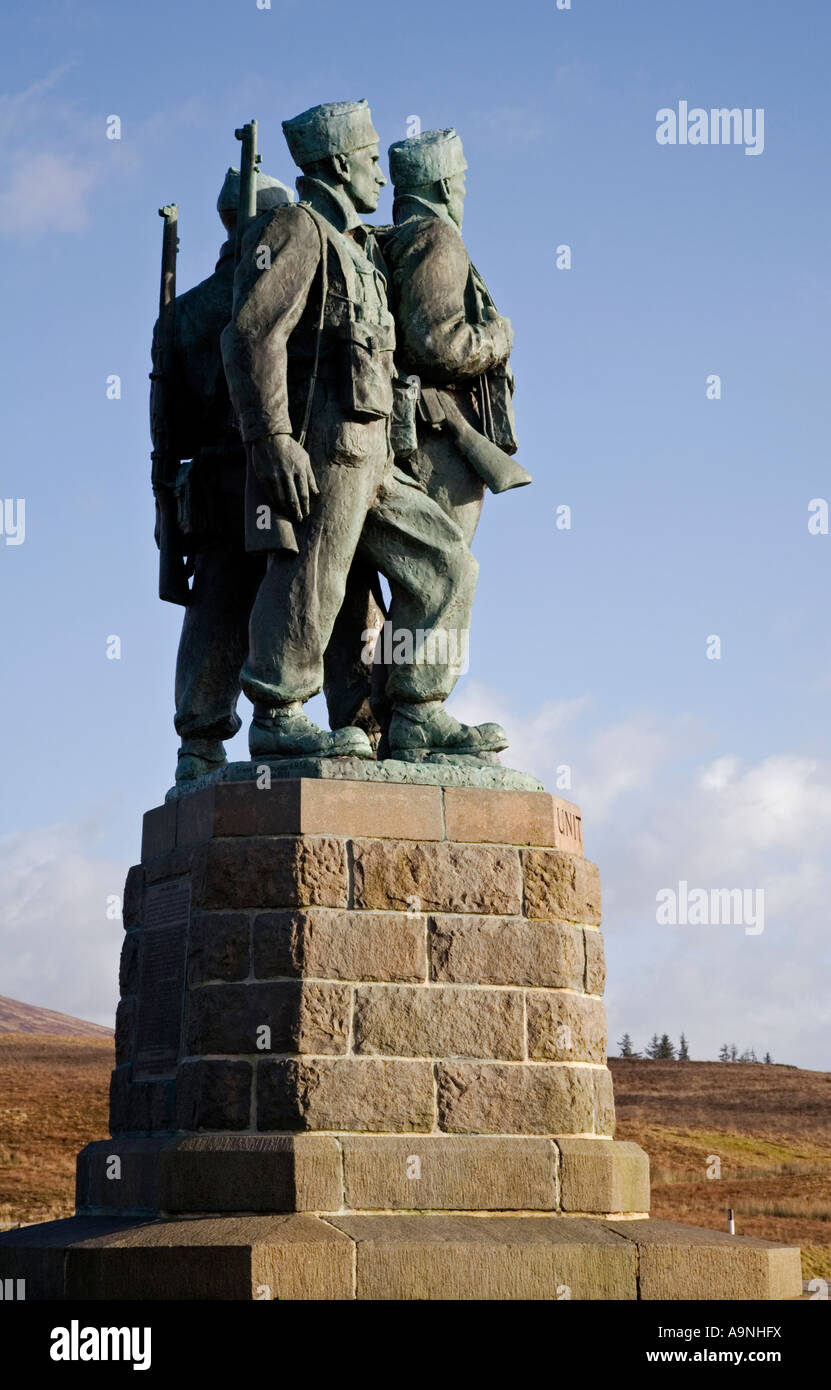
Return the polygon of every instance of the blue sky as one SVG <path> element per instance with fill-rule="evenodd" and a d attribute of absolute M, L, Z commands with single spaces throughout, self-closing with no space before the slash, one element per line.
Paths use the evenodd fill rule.
<path fill-rule="evenodd" d="M 396 8 L 366 0 L 351 15 L 344 3 L 146 1 L 140 6 L 47 0 L 37 6 L 7 5 L 0 19 L 0 223 L 6 327 L 2 337 L 3 497 L 26 499 L 26 543 L 0 546 L 5 747 L 0 852 L 7 902 L 0 934 L 0 993 L 109 1022 L 119 930 L 103 909 L 137 855 L 141 811 L 162 801 L 175 761 L 171 690 L 180 612 L 156 601 L 147 415 L 149 340 L 157 302 L 161 203 L 180 203 L 180 289 L 210 273 L 223 232 L 213 207 L 227 165 L 238 159 L 233 127 L 256 115 L 265 170 L 294 182 L 279 121 L 319 101 L 367 96 L 385 149 L 416 113 L 425 127 L 456 125 L 469 161 L 464 237 L 500 308 L 514 323 L 520 458 L 535 486 L 487 501 L 475 546 L 481 567 L 469 672 L 454 701 L 462 716 L 503 719 L 514 745 L 504 757 L 554 783 L 554 768 L 567 763 L 606 894 L 610 1036 L 686 1030 L 695 1056 L 712 1056 L 726 1039 L 808 1066 L 831 1068 L 828 995 L 831 814 L 829 584 L 831 536 L 808 534 L 808 502 L 830 496 L 828 375 L 829 235 L 827 68 L 831 13 L 823 0 L 704 0 L 667 6 L 662 0 L 572 0 L 572 6 L 466 0 Z M 682 879 L 705 887 L 765 888 L 766 929 L 754 939 L 738 928 L 659 928 L 654 895 Z M 678 102 L 765 110 L 765 152 L 750 158 L 741 146 L 659 146 L 655 113 Z M 571 246 L 572 270 L 556 269 L 556 246 Z M 110 373 L 122 377 L 121 400 L 105 398 Z M 706 399 L 709 375 L 722 377 L 722 400 Z M 722 660 L 706 659 L 709 635 L 722 637 Z M 554 525 L 560 504 L 573 509 L 570 531 Z M 122 659 L 106 660 L 109 635 L 121 637 Z M 111 114 L 122 119 L 122 140 L 105 138 Z M 390 219 L 387 189 L 376 220 Z"/>

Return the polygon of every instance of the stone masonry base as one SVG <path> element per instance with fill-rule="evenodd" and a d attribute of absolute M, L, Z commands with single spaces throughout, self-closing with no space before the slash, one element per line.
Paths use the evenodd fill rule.
<path fill-rule="evenodd" d="M 80 1217 L 16 1230 L 0 1237 L 0 1278 L 24 1279 L 26 1300 L 468 1300 L 798 1300 L 802 1291 L 799 1250 L 756 1240 L 656 1220 L 599 1220 L 551 1215 L 435 1215 L 423 1214 L 224 1216 L 132 1223 L 105 1217 Z"/>
<path fill-rule="evenodd" d="M 112 1138 L 89 1144 L 77 1159 L 77 1217 L 0 1235 L 0 1279 L 24 1280 L 26 1299 L 262 1300 L 777 1299 L 801 1296 L 799 1250 L 649 1219 L 649 1159 L 637 1145 L 615 1141 L 612 1084 L 607 1061 L 599 871 L 584 858 L 580 810 L 541 791 L 295 778 L 213 785 L 146 813 L 141 861 L 127 876 L 110 1116 Z"/>
<path fill-rule="evenodd" d="M 650 1197 L 648 1157 L 636 1144 L 602 1140 L 527 1136 L 357 1135 L 220 1135 L 157 1137 L 120 1136 L 88 1145 L 78 1157 L 76 1204 L 78 1215 L 154 1215 L 304 1212 L 320 1214 L 387 1211 L 494 1212 L 544 1212 L 587 1215 L 648 1214 Z"/>

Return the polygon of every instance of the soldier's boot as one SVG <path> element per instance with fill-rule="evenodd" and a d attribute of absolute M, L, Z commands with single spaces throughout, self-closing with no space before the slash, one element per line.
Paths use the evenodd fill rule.
<path fill-rule="evenodd" d="M 299 701 L 288 705 L 275 707 L 255 705 L 254 716 L 249 732 L 249 749 L 252 757 L 283 757 L 290 758 L 347 756 L 365 758 L 373 758 L 373 752 L 368 736 L 363 729 L 354 726 L 330 731 L 322 730 L 305 715 Z"/>
<path fill-rule="evenodd" d="M 462 724 L 449 714 L 440 700 L 414 704 L 395 703 L 388 733 L 389 757 L 423 757 L 433 753 L 480 756 L 497 753 L 508 747 L 508 738 L 503 728 L 494 722 L 472 727 Z"/>
<path fill-rule="evenodd" d="M 178 785 L 219 771 L 226 765 L 226 756 L 223 742 L 219 739 L 183 738 L 179 749 L 175 779 Z"/>

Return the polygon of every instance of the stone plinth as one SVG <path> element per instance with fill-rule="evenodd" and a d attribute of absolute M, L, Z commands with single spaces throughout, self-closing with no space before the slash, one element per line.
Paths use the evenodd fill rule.
<path fill-rule="evenodd" d="M 544 792 L 315 779 L 276 779 L 268 789 L 248 782 L 220 782 L 146 814 L 142 860 L 128 875 L 111 1115 L 113 1141 L 86 1149 L 79 1164 L 78 1209 L 85 1212 L 424 1210 L 644 1212 L 649 1208 L 646 1155 L 613 1143 L 613 1092 L 606 1060 L 599 875 L 583 855 L 579 810 Z M 107 1155 L 120 1158 L 121 1179 L 107 1177 Z"/>
<path fill-rule="evenodd" d="M 801 1291 L 798 1250 L 650 1221 L 648 1158 L 635 1144 L 615 1142 L 612 1085 L 607 1066 L 600 886 L 597 868 L 583 856 L 580 811 L 542 791 L 454 785 L 426 782 L 276 777 L 267 789 L 250 778 L 220 780 L 146 813 L 141 861 L 127 876 L 109 1139 L 88 1145 L 77 1161 L 77 1217 L 0 1236 L 0 1276 L 27 1279 L 27 1298 L 642 1298 L 797 1297 Z"/>

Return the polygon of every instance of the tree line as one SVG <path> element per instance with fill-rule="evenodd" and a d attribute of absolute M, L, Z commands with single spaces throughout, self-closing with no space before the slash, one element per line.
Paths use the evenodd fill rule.
<path fill-rule="evenodd" d="M 682 1031 L 677 1047 L 668 1034 L 659 1035 L 655 1033 L 643 1051 L 636 1051 L 631 1036 L 627 1031 L 618 1044 L 620 1057 L 629 1059 L 642 1058 L 653 1060 L 671 1060 L 686 1061 L 690 1060 L 688 1040 Z M 736 1045 L 724 1043 L 719 1052 L 719 1061 L 744 1063 L 760 1061 L 753 1047 L 747 1048 L 740 1053 Z M 766 1064 L 772 1064 L 773 1060 L 769 1050 L 761 1060 Z"/>

